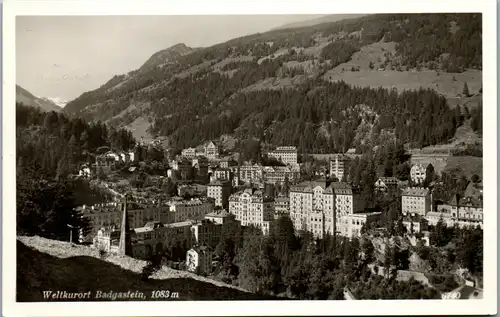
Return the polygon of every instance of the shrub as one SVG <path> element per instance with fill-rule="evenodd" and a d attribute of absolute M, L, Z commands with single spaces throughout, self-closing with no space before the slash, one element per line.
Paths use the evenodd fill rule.
<path fill-rule="evenodd" d="M 142 274 L 142 279 L 144 280 L 148 280 L 151 275 L 152 275 L 161 269 L 162 265 L 162 259 L 161 255 L 153 255 L 148 261 L 146 265 L 143 267 Z"/>
<path fill-rule="evenodd" d="M 108 254 L 108 252 L 102 248 L 100 248 L 99 251 L 99 258 L 102 259 L 103 259 L 107 258 Z"/>

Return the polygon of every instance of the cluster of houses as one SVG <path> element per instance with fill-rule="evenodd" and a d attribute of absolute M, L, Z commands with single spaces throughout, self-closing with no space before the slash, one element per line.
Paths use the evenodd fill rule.
<path fill-rule="evenodd" d="M 212 141 L 200 147 L 183 149 L 181 152 L 181 156 L 186 157 L 184 158 L 192 159 L 199 156 L 203 156 L 209 159 L 216 159 L 219 157 L 220 153 L 220 148 Z"/>
<path fill-rule="evenodd" d="M 201 149 L 184 149 L 181 156 L 171 162 L 168 177 L 175 175 L 178 179 L 191 179 L 197 176 L 207 177 L 210 181 L 200 199 L 171 199 L 165 202 L 154 201 L 124 204 L 114 203 L 78 207 L 93 225 L 92 235 L 95 246 L 110 252 L 118 252 L 121 226 L 124 213 L 130 228 L 131 257 L 145 258 L 164 251 L 170 232 L 186 236 L 192 247 L 186 255 L 186 262 L 190 271 L 210 273 L 214 247 L 220 239 L 222 224 L 230 222 L 239 226 L 254 226 L 261 229 L 264 234 L 269 234 L 271 221 L 285 215 L 290 217 L 296 229 L 310 232 L 315 238 L 322 238 L 326 235 L 338 235 L 351 238 L 360 236 L 363 226 L 380 219 L 381 212 L 366 212 L 364 200 L 359 188 L 343 181 L 352 159 L 347 153 L 332 156 L 329 165 L 331 180 L 326 179 L 299 183 L 300 177 L 300 168 L 297 162 L 297 149 L 293 147 L 279 147 L 267 155 L 282 162 L 284 166 L 263 166 L 259 164 L 238 164 L 232 160 L 220 160 L 219 147 L 210 141 Z M 464 197 L 455 197 L 449 203 L 433 206 L 431 189 L 420 187 L 409 187 L 407 182 L 402 182 L 393 177 L 380 177 L 375 183 L 375 190 L 396 197 L 401 196 L 401 208 L 404 218 L 403 224 L 411 233 L 422 232 L 428 224 L 435 225 L 441 218 L 447 225 L 472 226 L 482 226 L 482 187 L 474 182 L 469 186 Z M 427 168 L 417 163 L 411 169 L 410 175 L 412 184 L 422 184 L 426 178 Z M 292 184 L 287 195 L 275 195 L 274 185 L 287 183 Z M 200 190 L 189 185 L 178 186 L 179 195 L 190 193 L 201 195 Z M 107 153 L 101 157 L 110 160 L 134 161 L 134 156 L 115 156 Z"/>
<path fill-rule="evenodd" d="M 116 202 L 87 207 L 85 206 L 79 207 L 84 217 L 88 218 L 91 222 L 93 229 L 91 234 L 93 246 L 107 252 L 120 253 L 120 239 L 124 217 L 128 227 L 132 228 L 127 232 L 129 248 L 129 256 L 141 259 L 148 259 L 151 255 L 164 253 L 169 238 L 173 235 L 182 236 L 192 248 L 187 254 L 188 258 L 196 258 L 196 265 L 188 268 L 193 271 L 205 273 L 210 272 L 212 260 L 212 252 L 219 241 L 222 233 L 222 224 L 240 225 L 226 210 L 214 210 L 213 202 L 194 199 L 187 201 L 176 201 L 163 204 L 137 206 L 135 203 L 120 203 Z"/>
<path fill-rule="evenodd" d="M 92 172 L 101 169 L 105 173 L 109 172 L 114 165 L 118 163 L 131 163 L 137 161 L 137 153 L 133 151 L 127 152 L 118 152 L 108 151 L 108 152 L 101 154 L 95 156 L 95 162 L 91 164 L 87 163 L 82 164 L 79 170 L 78 176 L 84 178 L 89 178 L 92 176 Z"/>

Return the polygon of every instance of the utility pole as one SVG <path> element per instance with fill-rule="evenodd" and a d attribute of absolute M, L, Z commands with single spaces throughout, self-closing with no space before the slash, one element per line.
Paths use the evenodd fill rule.
<path fill-rule="evenodd" d="M 72 225 L 68 224 L 67 225 L 69 229 L 70 227 L 70 243 L 72 243 L 72 232 L 74 227 Z"/>

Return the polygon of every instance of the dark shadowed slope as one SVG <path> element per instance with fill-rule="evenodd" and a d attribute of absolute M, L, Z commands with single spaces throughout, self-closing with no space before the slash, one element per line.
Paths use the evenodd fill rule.
<path fill-rule="evenodd" d="M 179 298 L 174 300 L 258 300 L 271 298 L 248 293 L 235 288 L 219 286 L 205 281 L 185 277 L 162 279 L 150 279 L 146 281 L 141 279 L 141 274 L 125 269 L 113 263 L 90 256 L 77 256 L 65 258 L 56 257 L 36 250 L 17 240 L 17 301 L 24 302 L 44 301 L 43 291 L 87 292 L 91 290 L 93 295 L 99 290 L 103 292 L 126 292 L 136 290 L 145 294 L 147 300 L 153 300 L 150 292 L 158 290 L 168 290 L 179 293 Z M 123 261 L 134 261 L 134 259 L 123 258 Z M 80 246 L 71 247 L 68 243 L 68 248 L 79 248 Z M 90 300 L 107 300 L 92 298 Z"/>

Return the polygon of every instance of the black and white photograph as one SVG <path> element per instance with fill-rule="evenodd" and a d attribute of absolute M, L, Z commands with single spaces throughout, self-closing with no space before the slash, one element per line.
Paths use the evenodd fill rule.
<path fill-rule="evenodd" d="M 12 94 L 3 102 L 3 190 L 4 240 L 3 262 L 10 262 L 3 289 L 17 305 L 40 304 L 63 305 L 75 315 L 77 307 L 127 302 L 120 313 L 150 314 L 182 304 L 221 301 L 205 311 L 223 315 L 226 303 L 232 314 L 314 313 L 315 304 L 332 313 L 353 314 L 363 307 L 368 314 L 391 313 L 390 302 L 403 314 L 436 313 L 424 309 L 428 303 L 452 313 L 465 306 L 468 312 L 496 312 L 496 41 L 486 50 L 485 42 L 495 40 L 496 17 L 484 10 L 492 5 L 454 7 L 453 2 L 440 1 L 447 11 L 427 12 L 388 9 L 382 2 L 373 13 L 359 10 L 342 11 L 244 12 L 170 13 L 163 11 L 94 14 L 44 10 L 11 15 L 14 64 L 4 71 L 3 92 Z M 384 311 L 373 312 L 385 303 Z"/>

